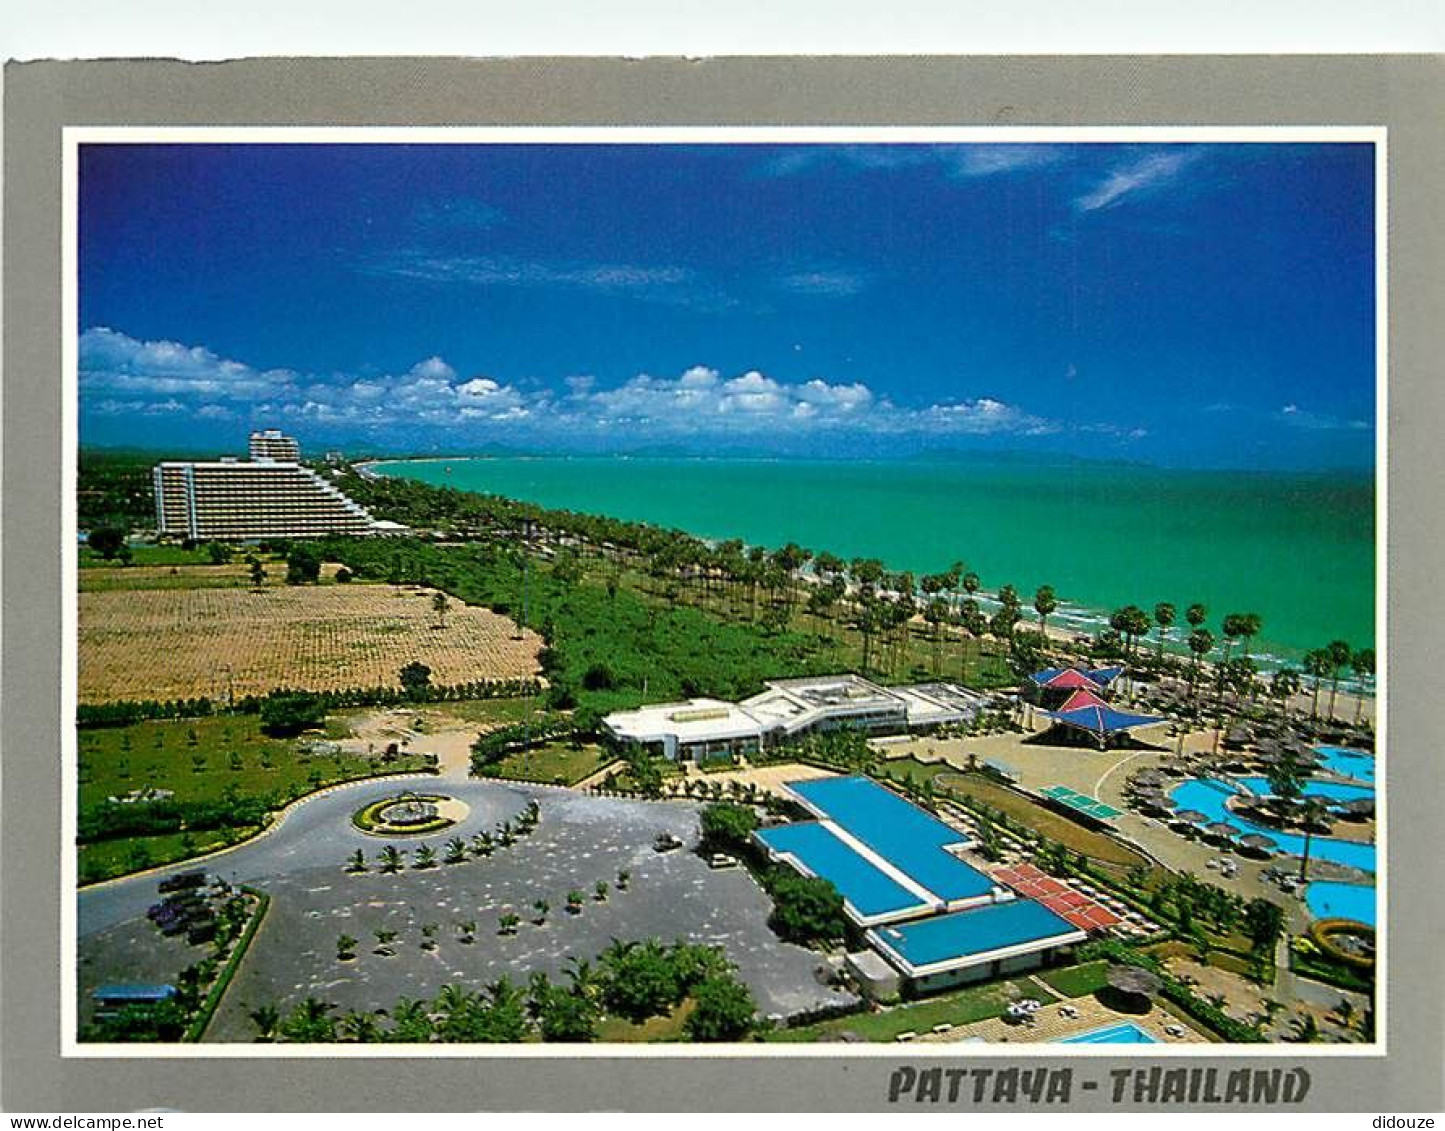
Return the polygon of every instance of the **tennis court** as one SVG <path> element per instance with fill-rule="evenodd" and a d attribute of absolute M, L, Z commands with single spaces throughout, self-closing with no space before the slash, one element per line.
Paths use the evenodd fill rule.
<path fill-rule="evenodd" d="M 1054 785 L 1040 791 L 1040 795 L 1048 798 L 1067 808 L 1099 820 L 1109 820 L 1120 815 L 1122 811 L 1077 791 L 1061 785 Z"/>
<path fill-rule="evenodd" d="M 1100 930 L 1117 925 L 1121 920 L 1117 915 L 1095 900 L 1042 871 L 1032 864 L 1021 864 L 1015 866 L 995 869 L 992 873 L 994 879 L 1006 885 L 1022 898 L 1037 901 L 1078 928 L 1089 931 Z"/>

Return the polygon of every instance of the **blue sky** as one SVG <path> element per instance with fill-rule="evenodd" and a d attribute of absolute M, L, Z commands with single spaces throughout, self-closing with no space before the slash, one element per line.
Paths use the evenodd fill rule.
<path fill-rule="evenodd" d="M 938 449 L 1025 450 L 1186 466 L 1312 468 L 1372 465 L 1374 416 L 1373 147 L 1363 144 L 1134 145 L 1004 143 L 961 145 L 408 145 L 84 145 L 80 162 L 81 442 L 237 450 L 251 427 L 278 426 L 298 435 L 307 449 L 614 451 L 650 446 L 805 455 L 903 455 Z"/>

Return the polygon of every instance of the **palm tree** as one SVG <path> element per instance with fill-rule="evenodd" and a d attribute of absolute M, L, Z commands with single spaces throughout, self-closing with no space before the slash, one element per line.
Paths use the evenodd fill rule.
<path fill-rule="evenodd" d="M 1324 649 L 1315 649 L 1306 652 L 1303 662 L 1304 671 L 1312 677 L 1311 720 L 1316 719 L 1318 711 L 1318 703 L 1322 679 L 1329 673 L 1329 657 Z"/>
<path fill-rule="evenodd" d="M 1331 692 L 1329 714 L 1331 720 L 1335 719 L 1335 705 L 1339 679 L 1343 669 L 1351 662 L 1353 652 L 1348 643 L 1342 640 L 1336 640 L 1329 643 L 1325 649 L 1331 680 Z"/>
<path fill-rule="evenodd" d="M 499 933 L 504 934 L 515 934 L 521 921 L 520 916 L 513 912 L 504 912 L 499 917 Z"/>
<path fill-rule="evenodd" d="M 1045 584 L 1038 587 L 1034 599 L 1034 607 L 1039 619 L 1040 632 L 1047 638 L 1047 618 L 1057 609 L 1058 605 L 1054 588 L 1050 585 Z"/>
<path fill-rule="evenodd" d="M 1270 696 L 1280 703 L 1282 710 L 1288 712 L 1287 704 L 1292 697 L 1300 692 L 1301 686 L 1300 673 L 1292 668 L 1285 667 L 1279 669 L 1271 675 L 1270 686 Z"/>
<path fill-rule="evenodd" d="M 351 1011 L 342 1018 L 341 1029 L 343 1040 L 356 1043 L 375 1043 L 381 1040 L 381 1031 L 377 1021 L 377 1013 Z"/>
<path fill-rule="evenodd" d="M 1364 700 L 1363 685 L 1365 680 L 1374 676 L 1376 668 L 1376 658 L 1374 649 L 1363 649 L 1353 653 L 1350 663 L 1353 675 L 1361 683 L 1361 687 L 1357 690 L 1354 723 L 1359 724 Z"/>
<path fill-rule="evenodd" d="M 604 880 L 598 880 L 594 886 L 594 894 L 595 898 L 598 902 L 602 902 L 606 901 L 609 891 L 609 884 Z"/>
<path fill-rule="evenodd" d="M 423 844 L 417 848 L 413 868 L 418 869 L 428 869 L 436 866 L 436 851 L 431 846 Z"/>
<path fill-rule="evenodd" d="M 467 855 L 467 842 L 459 837 L 453 837 L 447 842 L 446 847 L 445 863 L 450 865 L 465 862 Z"/>
<path fill-rule="evenodd" d="M 572 992 L 590 1001 L 596 1001 L 601 995 L 603 987 L 600 975 L 590 961 L 573 956 L 568 958 L 564 971 L 568 978 Z"/>
<path fill-rule="evenodd" d="M 470 945 L 475 942 L 475 938 L 478 927 L 476 920 L 466 920 L 457 923 L 458 935 L 458 941 L 466 945 Z"/>
<path fill-rule="evenodd" d="M 550 904 L 548 900 L 544 898 L 538 898 L 533 903 L 533 907 L 536 912 L 536 916 L 534 922 L 540 925 L 546 921 L 550 908 Z"/>
<path fill-rule="evenodd" d="M 1294 1033 L 1294 1040 L 1298 1043 L 1316 1043 L 1320 1037 L 1318 1024 L 1313 1014 L 1305 1011 L 1296 1015 L 1292 1022 Z"/>
<path fill-rule="evenodd" d="M 341 934 L 338 938 L 336 944 L 337 959 L 344 962 L 353 960 L 356 956 L 356 949 L 360 940 L 346 934 Z"/>
<path fill-rule="evenodd" d="M 1308 868 L 1313 830 L 1315 826 L 1328 812 L 1325 806 L 1315 797 L 1306 796 L 1300 810 L 1301 819 L 1303 823 L 1304 843 L 1300 873 L 1301 882 L 1307 881 Z"/>
<path fill-rule="evenodd" d="M 1167 633 L 1174 623 L 1176 618 L 1176 608 L 1171 602 L 1160 602 L 1154 606 L 1154 619 L 1158 629 L 1158 654 L 1162 658 Z"/>
<path fill-rule="evenodd" d="M 617 890 L 624 891 L 628 890 L 631 879 L 631 874 L 629 870 L 623 869 L 618 871 L 617 876 Z"/>
<path fill-rule="evenodd" d="M 248 1016 L 258 1030 L 257 1042 L 268 1043 L 274 1041 L 277 1028 L 281 1019 L 279 1011 L 273 1004 L 265 1004 L 250 1011 Z"/>
<path fill-rule="evenodd" d="M 346 871 L 352 873 L 361 873 L 367 870 L 366 860 L 362 849 L 357 848 L 350 856 L 345 867 Z"/>
<path fill-rule="evenodd" d="M 379 857 L 381 864 L 380 870 L 384 873 L 396 873 L 402 868 L 403 864 L 402 854 L 394 845 L 388 844 L 382 850 Z"/>
<path fill-rule="evenodd" d="M 495 846 L 492 835 L 484 831 L 475 834 L 472 838 L 471 849 L 474 854 L 479 857 L 488 857 L 493 853 Z"/>
<path fill-rule="evenodd" d="M 378 943 L 377 952 L 389 956 L 395 953 L 392 944 L 397 936 L 397 932 L 391 929 L 379 928 L 372 932 Z"/>
<path fill-rule="evenodd" d="M 1213 634 L 1207 628 L 1195 628 L 1191 633 L 1188 639 L 1188 646 L 1192 656 L 1190 687 L 1192 694 L 1196 686 L 1200 662 L 1213 648 L 1215 643 Z"/>

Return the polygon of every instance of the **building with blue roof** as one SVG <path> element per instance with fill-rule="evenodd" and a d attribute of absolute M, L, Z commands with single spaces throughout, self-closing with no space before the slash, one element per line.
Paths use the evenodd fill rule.
<path fill-rule="evenodd" d="M 843 897 L 845 913 L 910 992 L 924 992 L 1039 967 L 1087 934 L 1036 901 L 1018 898 L 1013 891 L 964 859 L 961 854 L 972 845 L 966 835 L 872 779 L 859 776 L 839 776 L 787 783 L 783 788 L 817 819 L 757 830 L 753 837 L 773 861 L 784 862 L 802 874 L 829 880 Z"/>
<path fill-rule="evenodd" d="M 1009 975 L 1040 967 L 1053 952 L 1085 940 L 1087 934 L 1035 900 L 1015 899 L 959 912 L 937 915 L 898 925 L 878 927 L 866 933 L 869 941 L 904 977 L 915 992 L 928 992 L 962 983 Z"/>

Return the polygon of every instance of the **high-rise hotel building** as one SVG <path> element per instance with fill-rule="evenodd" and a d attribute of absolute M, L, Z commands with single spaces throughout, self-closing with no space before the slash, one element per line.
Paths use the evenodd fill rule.
<path fill-rule="evenodd" d="M 251 434 L 248 461 L 230 458 L 207 462 L 163 462 L 152 469 L 158 530 L 163 535 L 192 539 L 241 540 L 277 537 L 302 537 L 335 534 L 374 534 L 395 525 L 379 522 L 325 478 L 299 463 L 300 453 L 296 440 L 273 429 Z"/>

